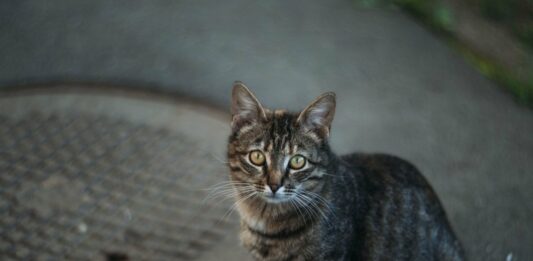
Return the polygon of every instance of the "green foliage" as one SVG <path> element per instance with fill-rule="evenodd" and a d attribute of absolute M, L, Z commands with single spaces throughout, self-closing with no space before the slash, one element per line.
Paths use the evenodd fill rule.
<path fill-rule="evenodd" d="M 448 33 L 453 31 L 453 15 L 450 9 L 437 0 L 430 1 L 428 0 L 392 0 L 395 4 L 399 6 L 432 27 L 432 28 L 442 32 Z"/>
<path fill-rule="evenodd" d="M 513 27 L 514 33 L 529 50 L 533 52 L 533 18 L 532 21 L 514 24 Z"/>
<path fill-rule="evenodd" d="M 518 5 L 516 0 L 479 0 L 479 6 L 481 11 L 483 15 L 494 20 L 501 21 L 506 20 L 512 18 L 513 14 L 516 14 L 517 12 Z"/>
<path fill-rule="evenodd" d="M 525 80 L 487 57 L 477 54 L 467 46 L 459 41 L 454 35 L 454 17 L 452 11 L 444 5 L 442 0 L 358 0 L 365 6 L 371 7 L 395 5 L 406 11 L 436 32 L 441 33 L 458 50 L 463 54 L 468 61 L 484 75 L 513 93 L 519 102 L 533 107 L 533 75 Z M 526 46 L 533 51 L 533 10 L 529 9 L 533 4 L 526 1 L 533 1 L 533 0 L 465 0 L 471 5 L 476 6 L 480 13 L 487 18 L 499 23 L 504 23 L 510 27 L 517 38 Z"/>
<path fill-rule="evenodd" d="M 476 53 L 467 47 L 457 42 L 452 42 L 452 46 L 459 50 L 467 60 L 477 68 L 479 72 L 488 78 L 494 81 L 512 93 L 513 93 L 519 103 L 529 106 L 533 106 L 533 76 L 527 79 L 523 80 L 512 72 L 500 66 L 495 62 Z"/>
<path fill-rule="evenodd" d="M 442 28 L 442 30 L 448 31 L 452 31 L 453 27 L 453 15 L 450 9 L 442 5 L 440 5 L 435 8 L 434 15 L 434 21 L 437 27 Z"/>
<path fill-rule="evenodd" d="M 515 35 L 525 46 L 531 50 L 533 50 L 533 1 L 529 0 L 478 0 L 479 10 L 486 18 L 509 27 Z"/>

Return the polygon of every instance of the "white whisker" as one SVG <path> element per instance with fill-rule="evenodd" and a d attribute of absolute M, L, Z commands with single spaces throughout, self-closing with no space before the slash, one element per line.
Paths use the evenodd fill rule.
<path fill-rule="evenodd" d="M 221 219 L 223 221 L 225 221 L 227 217 L 229 217 L 234 210 L 235 210 L 238 205 L 238 204 L 242 203 L 247 200 L 257 195 L 257 193 L 255 192 L 250 192 L 250 193 L 246 195 L 242 198 L 237 200 L 229 209 L 223 216 Z"/>

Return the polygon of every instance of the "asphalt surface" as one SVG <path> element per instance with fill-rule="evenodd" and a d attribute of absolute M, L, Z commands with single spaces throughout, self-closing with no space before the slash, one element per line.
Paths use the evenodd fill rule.
<path fill-rule="evenodd" d="M 335 91 L 338 96 L 338 106 L 332 132 L 332 146 L 337 152 L 364 151 L 388 152 L 408 159 L 420 168 L 440 196 L 452 223 L 464 245 L 471 260 L 533 260 L 533 189 L 533 112 L 515 103 L 510 96 L 478 73 L 457 54 L 424 28 L 399 11 L 358 9 L 351 1 L 247 1 L 243 0 L 217 1 L 93 1 L 79 2 L 58 0 L 54 1 L 0 1 L 0 86 L 8 88 L 14 85 L 66 81 L 112 83 L 168 91 L 201 100 L 228 109 L 231 83 L 236 79 L 246 82 L 266 106 L 298 109 L 324 91 Z"/>

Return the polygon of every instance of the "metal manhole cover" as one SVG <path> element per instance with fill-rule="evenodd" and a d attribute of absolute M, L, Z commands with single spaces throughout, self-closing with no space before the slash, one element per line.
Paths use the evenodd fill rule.
<path fill-rule="evenodd" d="M 236 217 L 222 219 L 229 206 L 229 202 L 205 201 L 209 187 L 225 179 L 226 170 L 222 161 L 227 128 L 219 113 L 190 104 L 174 103 L 112 95 L 68 93 L 50 95 L 38 94 L 0 97 L 0 213 L 0 252 L 3 260 L 99 260 L 127 258 L 131 260 L 189 260 L 200 257 L 204 251 L 208 251 L 227 234 L 236 235 Z"/>

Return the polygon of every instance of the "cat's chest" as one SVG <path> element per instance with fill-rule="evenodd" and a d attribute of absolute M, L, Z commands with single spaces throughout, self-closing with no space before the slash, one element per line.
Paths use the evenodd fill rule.
<path fill-rule="evenodd" d="M 320 244 L 319 237 L 313 233 L 313 230 L 306 231 L 298 235 L 280 236 L 269 236 L 261 235 L 248 229 L 241 229 L 241 239 L 243 246 L 247 248 L 256 260 L 317 260 L 317 254 L 321 248 Z"/>
<path fill-rule="evenodd" d="M 304 220 L 298 215 L 287 215 L 287 217 L 281 220 L 275 221 L 271 219 L 263 219 L 249 216 L 247 212 L 241 214 L 241 231 L 240 235 L 243 246 L 247 248 L 256 260 L 322 260 L 321 255 L 328 252 L 330 246 L 324 238 L 329 238 L 328 234 L 332 232 L 328 227 L 329 223 L 320 219 Z"/>

